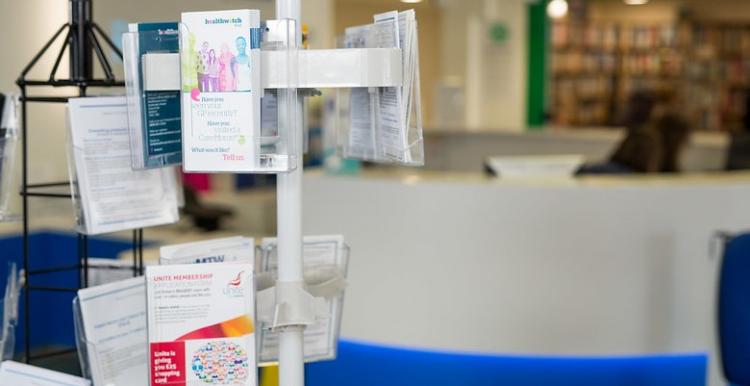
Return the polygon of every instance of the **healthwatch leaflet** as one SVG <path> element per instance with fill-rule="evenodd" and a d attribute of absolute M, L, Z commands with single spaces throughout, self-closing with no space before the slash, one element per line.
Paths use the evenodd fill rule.
<path fill-rule="evenodd" d="M 188 12 L 182 14 L 181 39 L 182 43 L 181 52 L 183 144 L 183 169 L 189 172 L 250 172 L 257 169 L 260 146 L 260 102 L 262 91 L 260 84 L 260 15 L 258 10 L 232 10 L 211 12 Z"/>

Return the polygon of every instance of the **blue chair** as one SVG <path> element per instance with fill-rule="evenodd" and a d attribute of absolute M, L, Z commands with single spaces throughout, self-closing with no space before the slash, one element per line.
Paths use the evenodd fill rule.
<path fill-rule="evenodd" d="M 705 386 L 707 375 L 707 356 L 702 354 L 632 357 L 555 357 L 508 356 L 430 351 L 382 346 L 342 340 L 339 345 L 338 358 L 334 361 L 309 364 L 306 369 L 306 385 L 311 386 L 385 386 L 448 386 L 585 386 Z"/>
<path fill-rule="evenodd" d="M 720 347 L 723 371 L 726 379 L 733 384 L 746 386 L 750 385 L 750 233 L 728 238 L 726 243 L 720 272 L 718 318 Z"/>

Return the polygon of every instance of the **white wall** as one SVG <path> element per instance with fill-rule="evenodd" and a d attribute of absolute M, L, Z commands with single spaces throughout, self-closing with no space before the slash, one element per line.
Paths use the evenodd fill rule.
<path fill-rule="evenodd" d="M 352 248 L 342 336 L 401 345 L 507 353 L 560 354 L 630 354 L 695 351 L 711 351 L 713 385 L 719 385 L 715 347 L 714 300 L 718 260 L 709 257 L 709 242 L 714 231 L 750 229 L 750 181 L 679 182 L 675 180 L 604 180 L 600 183 L 517 185 L 467 179 L 449 180 L 332 177 L 309 175 L 305 178 L 304 234 L 342 233 Z"/>
<path fill-rule="evenodd" d="M 443 45 L 441 73 L 443 81 L 448 84 L 458 83 L 463 85 L 465 104 L 465 125 L 470 130 L 484 129 L 522 131 L 526 125 L 527 41 L 527 0 L 494 0 L 472 1 L 445 0 L 443 4 L 443 18 L 441 38 Z M 502 23 L 508 28 L 510 35 L 506 43 L 497 44 L 491 41 L 489 30 L 494 23 Z M 436 106 L 438 110 L 444 107 Z"/>

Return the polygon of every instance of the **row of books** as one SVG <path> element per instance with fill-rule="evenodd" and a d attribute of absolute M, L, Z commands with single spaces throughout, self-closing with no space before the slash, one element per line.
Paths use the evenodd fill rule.
<path fill-rule="evenodd" d="M 611 53 L 566 52 L 553 52 L 551 62 L 551 72 L 556 75 L 564 75 L 568 74 L 573 75 L 582 74 L 611 74 L 615 72 L 616 68 L 616 56 Z"/>
<path fill-rule="evenodd" d="M 609 23 L 595 23 L 583 24 L 567 22 L 557 22 L 552 25 L 551 40 L 553 49 L 576 48 L 604 51 L 614 51 L 643 50 L 667 47 L 673 47 L 686 43 L 687 36 L 681 26 L 665 25 L 633 25 Z"/>
<path fill-rule="evenodd" d="M 145 385 L 256 385 L 256 367 L 274 364 L 278 361 L 278 337 L 267 309 L 272 309 L 277 260 L 275 238 L 265 238 L 261 242 L 257 259 L 254 239 L 242 237 L 231 237 L 162 247 L 160 251 L 160 265 L 147 265 L 145 277 L 137 277 L 80 290 L 74 305 L 79 355 L 84 376 L 96 385 L 140 386 Z M 304 238 L 303 255 L 305 280 L 309 290 L 320 295 L 322 307 L 316 322 L 305 329 L 305 362 L 335 358 L 343 300 L 343 284 L 346 274 L 348 252 L 341 236 L 315 236 Z"/>

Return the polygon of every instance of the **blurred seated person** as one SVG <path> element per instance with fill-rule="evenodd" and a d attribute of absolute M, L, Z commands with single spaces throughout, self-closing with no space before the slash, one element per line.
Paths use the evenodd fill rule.
<path fill-rule="evenodd" d="M 726 164 L 726 170 L 732 171 L 741 170 L 746 170 L 750 169 L 750 97 L 746 97 L 745 104 L 744 129 L 731 134 Z M 746 96 L 750 96 L 750 89 L 746 89 Z"/>
<path fill-rule="evenodd" d="M 576 175 L 599 174 L 669 173 L 679 172 L 679 161 L 680 157 L 689 137 L 690 129 L 689 125 L 676 110 L 678 105 L 676 95 L 671 92 L 665 92 L 657 99 L 652 93 L 640 91 L 633 94 L 629 99 L 624 122 L 627 131 L 626 136 L 606 162 L 583 165 L 578 171 Z"/>

